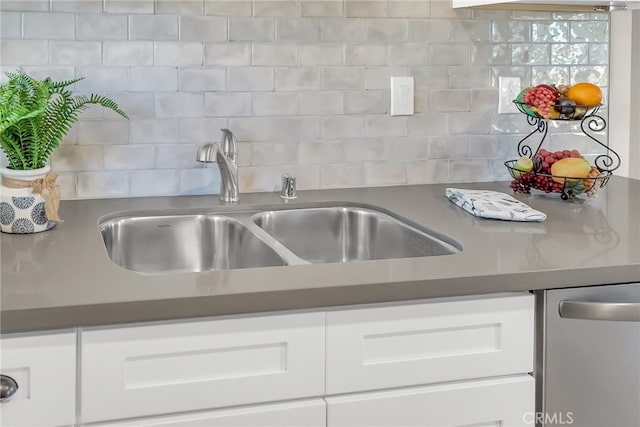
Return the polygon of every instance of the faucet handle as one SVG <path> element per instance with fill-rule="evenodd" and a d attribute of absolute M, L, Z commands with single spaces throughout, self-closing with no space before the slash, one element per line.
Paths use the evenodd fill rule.
<path fill-rule="evenodd" d="M 223 134 L 221 139 L 220 146 L 222 150 L 227 156 L 231 161 L 235 163 L 237 156 L 237 141 L 235 136 L 231 130 L 225 128 L 221 129 Z"/>
<path fill-rule="evenodd" d="M 294 199 L 297 197 L 296 180 L 295 176 L 288 173 L 282 174 L 282 184 L 280 197 L 284 199 Z"/>

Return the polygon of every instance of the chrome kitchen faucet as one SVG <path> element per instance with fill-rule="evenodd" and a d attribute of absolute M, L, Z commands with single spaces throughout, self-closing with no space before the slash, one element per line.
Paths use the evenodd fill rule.
<path fill-rule="evenodd" d="M 221 129 L 223 135 L 220 143 L 209 143 L 201 146 L 198 150 L 196 158 L 197 162 L 210 163 L 216 162 L 219 168 L 221 181 L 219 199 L 224 202 L 237 202 L 239 198 L 238 168 L 237 163 L 238 152 L 236 139 L 233 133 L 228 129 Z"/>

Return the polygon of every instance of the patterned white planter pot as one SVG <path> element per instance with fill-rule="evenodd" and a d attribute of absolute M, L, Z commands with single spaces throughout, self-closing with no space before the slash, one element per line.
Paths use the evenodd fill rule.
<path fill-rule="evenodd" d="M 46 231 L 54 227 L 56 223 L 47 219 L 45 212 L 45 199 L 39 194 L 34 194 L 31 187 L 23 188 L 11 188 L 7 187 L 3 184 L 0 188 L 0 228 L 3 233 L 24 234 L 28 234 Z M 0 176 L 8 178 L 23 181 L 31 181 L 43 178 L 50 172 L 50 166 L 46 166 L 42 168 L 33 170 L 15 170 L 4 168 L 0 168 Z"/>

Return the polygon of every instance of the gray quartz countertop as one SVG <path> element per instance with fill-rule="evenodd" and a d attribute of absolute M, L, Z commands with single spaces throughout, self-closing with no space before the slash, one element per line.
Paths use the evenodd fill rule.
<path fill-rule="evenodd" d="M 461 253 L 445 256 L 229 270 L 182 274 L 144 275 L 121 268 L 109 259 L 98 228 L 99 218 L 118 211 L 207 209 L 211 211 L 283 204 L 277 193 L 241 194 L 241 202 L 235 207 L 222 206 L 215 195 L 95 200 L 62 201 L 60 213 L 65 222 L 48 232 L 30 235 L 1 235 L 1 332 L 13 332 L 245 313 L 427 298 L 619 283 L 640 282 L 640 181 L 613 177 L 597 198 L 580 204 L 542 196 L 516 195 L 520 200 L 549 215 L 543 223 L 519 223 L 475 218 L 453 204 L 444 195 L 446 187 L 489 189 L 510 193 L 507 182 L 410 186 L 304 191 L 290 205 L 331 201 L 377 205 L 454 239 L 464 247 Z"/>

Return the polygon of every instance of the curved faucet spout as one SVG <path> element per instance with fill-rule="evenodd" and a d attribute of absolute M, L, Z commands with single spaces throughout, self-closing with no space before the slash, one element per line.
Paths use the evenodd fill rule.
<path fill-rule="evenodd" d="M 239 189 L 237 159 L 237 145 L 235 137 L 232 132 L 227 129 L 223 129 L 223 139 L 221 144 L 215 143 L 205 144 L 199 148 L 196 157 L 197 162 L 210 163 L 216 162 L 219 168 L 221 181 L 220 184 L 220 192 L 219 199 L 224 202 L 237 202 L 239 199 Z"/>

